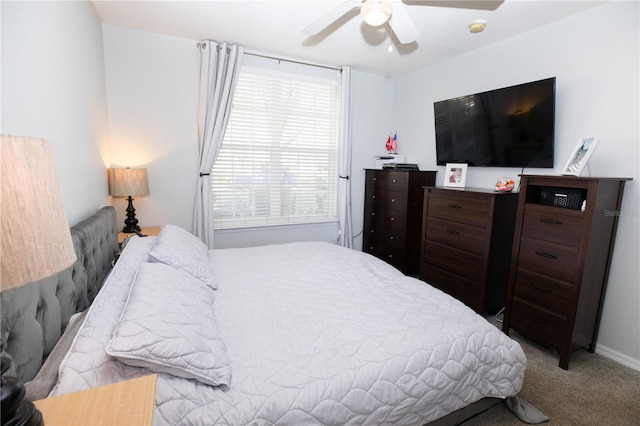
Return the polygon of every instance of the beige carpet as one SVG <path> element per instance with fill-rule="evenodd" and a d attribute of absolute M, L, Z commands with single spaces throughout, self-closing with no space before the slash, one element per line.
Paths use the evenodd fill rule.
<path fill-rule="evenodd" d="M 571 357 L 568 371 L 558 367 L 559 358 L 555 353 L 511 331 L 511 336 L 521 344 L 528 360 L 523 388 L 519 396 L 533 405 L 550 418 L 542 425 L 610 426 L 640 426 L 640 371 L 632 369 L 595 353 L 591 354 L 584 349 L 576 351 Z M 466 426 L 523 425 L 507 408 L 504 403 L 499 403 L 483 413 L 463 423 Z"/>

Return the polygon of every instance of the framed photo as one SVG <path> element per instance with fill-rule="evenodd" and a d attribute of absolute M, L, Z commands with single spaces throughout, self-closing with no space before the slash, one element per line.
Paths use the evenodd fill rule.
<path fill-rule="evenodd" d="M 596 135 L 581 139 L 569 158 L 562 170 L 562 175 L 570 175 L 579 176 L 583 170 L 598 144 L 600 140 L 598 136 Z"/>
<path fill-rule="evenodd" d="M 467 170 L 468 164 L 464 163 L 447 163 L 445 167 L 445 176 L 443 186 L 454 187 L 463 187 L 465 186 Z"/>

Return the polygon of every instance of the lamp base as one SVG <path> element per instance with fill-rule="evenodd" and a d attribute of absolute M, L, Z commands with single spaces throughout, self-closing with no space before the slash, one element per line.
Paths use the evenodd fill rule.
<path fill-rule="evenodd" d="M 1 419 L 2 425 L 13 426 L 43 426 L 43 422 L 42 415 L 31 401 L 24 399 L 25 393 L 25 389 L 23 383 L 17 377 L 5 377 L 4 373 L 8 370 L 11 365 L 11 360 L 6 357 L 2 357 L 1 364 L 2 362 L 1 397 Z"/>
<path fill-rule="evenodd" d="M 127 212 L 127 219 L 124 220 L 125 226 L 122 232 L 127 233 L 133 233 L 140 232 L 141 228 L 138 225 L 138 221 L 135 216 L 135 210 L 132 203 L 133 199 L 130 195 L 128 198 L 128 205 L 126 210 Z"/>

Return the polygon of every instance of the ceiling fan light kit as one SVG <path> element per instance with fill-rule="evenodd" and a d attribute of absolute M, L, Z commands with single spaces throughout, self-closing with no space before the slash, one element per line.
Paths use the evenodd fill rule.
<path fill-rule="evenodd" d="M 361 16 L 367 25 L 374 27 L 378 27 L 388 22 L 390 28 L 399 43 L 406 44 L 415 42 L 419 36 L 419 33 L 409 14 L 407 9 L 402 0 L 346 0 L 336 5 L 322 16 L 303 29 L 303 33 L 311 35 L 315 35 L 320 33 L 349 12 L 354 9 L 359 8 Z"/>
<path fill-rule="evenodd" d="M 472 33 L 479 33 L 481 32 L 485 29 L 487 22 L 483 20 L 474 20 L 468 24 L 469 31 Z"/>
<path fill-rule="evenodd" d="M 384 0 L 366 0 L 361 7 L 361 14 L 365 22 L 369 25 L 376 27 L 381 25 L 388 21 L 392 13 L 393 9 L 390 3 Z"/>

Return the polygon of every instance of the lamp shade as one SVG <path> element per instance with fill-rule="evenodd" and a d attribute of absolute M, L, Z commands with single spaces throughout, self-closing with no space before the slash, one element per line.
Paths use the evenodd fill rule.
<path fill-rule="evenodd" d="M 1 166 L 0 173 L 1 181 L 0 216 L 1 222 L 0 289 L 4 290 L 21 286 L 57 273 L 72 265 L 76 258 L 51 152 L 50 143 L 44 139 L 16 136 L 2 135 L 0 145 Z"/>
<path fill-rule="evenodd" d="M 149 188 L 147 170 L 146 168 L 110 168 L 108 171 L 109 195 L 116 197 L 141 196 L 149 195 Z"/>

